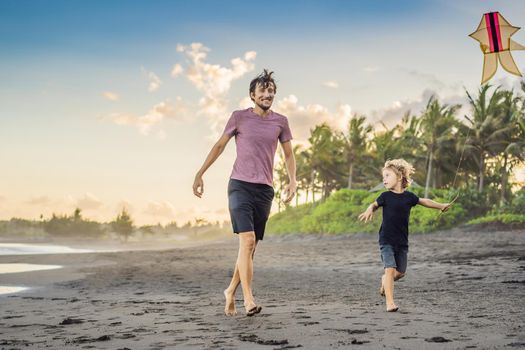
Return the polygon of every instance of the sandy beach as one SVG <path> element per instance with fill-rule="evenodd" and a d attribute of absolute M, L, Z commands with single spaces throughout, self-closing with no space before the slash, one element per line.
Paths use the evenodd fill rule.
<path fill-rule="evenodd" d="M 234 236 L 223 241 L 178 249 L 72 254 L 1 256 L 0 263 L 62 265 L 62 269 L 0 275 L 0 285 L 33 286 L 27 291 L 0 296 L 0 349 L 290 349 L 362 348 L 371 349 L 480 349 L 525 348 L 525 231 L 455 230 L 424 235 L 412 235 L 407 276 L 396 285 L 396 301 L 400 308 L 398 313 L 386 313 L 384 302 L 378 291 L 382 268 L 375 235 L 267 237 L 257 248 L 254 284 L 255 298 L 263 308 L 262 314 L 250 318 L 243 315 L 241 290 L 237 295 L 238 317 L 226 317 L 223 313 L 224 301 L 222 292 L 229 282 L 236 255 L 237 241 Z"/>

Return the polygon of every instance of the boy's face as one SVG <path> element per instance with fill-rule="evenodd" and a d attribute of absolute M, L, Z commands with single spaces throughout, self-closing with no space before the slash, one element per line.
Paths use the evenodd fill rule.
<path fill-rule="evenodd" d="M 398 177 L 396 173 L 392 170 L 388 168 L 383 170 L 382 175 L 383 173 L 383 183 L 386 189 L 390 190 L 396 187 L 397 184 L 400 179 Z"/>
<path fill-rule="evenodd" d="M 254 93 L 251 93 L 251 97 L 256 105 L 260 107 L 263 110 L 269 110 L 272 105 L 275 94 L 275 86 L 270 82 L 266 88 L 260 84 L 257 84 Z"/>

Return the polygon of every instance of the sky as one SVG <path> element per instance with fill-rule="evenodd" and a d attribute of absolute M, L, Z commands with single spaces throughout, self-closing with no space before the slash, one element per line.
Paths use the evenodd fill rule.
<path fill-rule="evenodd" d="M 2 0 L 0 7 L 0 219 L 19 217 L 30 219 L 68 213 L 79 207 L 85 217 L 100 221 L 111 221 L 124 206 L 137 224 L 182 223 L 199 218 L 222 221 L 228 219 L 226 188 L 235 157 L 235 144 L 231 140 L 226 150 L 204 175 L 205 191 L 202 199 L 193 196 L 191 189 L 194 177 L 233 111 L 251 106 L 248 96 L 249 81 L 265 68 L 274 71 L 278 87 L 273 109 L 288 117 L 295 143 L 304 143 L 312 127 L 325 121 L 335 128 L 343 128 L 354 113 L 366 115 L 370 124 L 377 126 L 382 121 L 391 126 L 396 124 L 407 110 L 418 113 L 433 93 L 446 103 L 465 103 L 465 89 L 474 93 L 479 88 L 483 58 L 478 43 L 468 36 L 478 25 L 484 12 L 498 11 L 514 26 L 525 26 L 525 1 L 434 0 L 302 1 L 297 0 L 256 2 L 236 1 L 56 1 Z M 519 77 L 511 76 L 500 68 L 491 82 L 510 87 L 519 85 Z M 525 71 L 525 51 L 514 51 L 513 56 L 521 71 Z M 525 45 L 525 30 L 520 30 L 512 38 Z"/>

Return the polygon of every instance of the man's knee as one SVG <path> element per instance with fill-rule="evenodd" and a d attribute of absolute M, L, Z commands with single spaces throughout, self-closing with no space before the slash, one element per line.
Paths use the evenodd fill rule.
<path fill-rule="evenodd" d="M 256 245 L 256 241 L 254 232 L 246 232 L 242 233 L 239 233 L 240 245 L 242 249 L 244 249 L 248 250 L 251 252 L 255 251 L 254 250 Z"/>

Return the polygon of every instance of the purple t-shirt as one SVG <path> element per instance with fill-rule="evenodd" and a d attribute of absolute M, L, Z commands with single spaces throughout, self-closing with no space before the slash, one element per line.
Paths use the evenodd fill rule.
<path fill-rule="evenodd" d="M 235 136 L 237 156 L 233 168 L 231 178 L 248 182 L 265 184 L 273 186 L 273 164 L 278 140 L 282 143 L 290 141 L 292 137 L 287 118 L 284 116 L 272 111 L 265 117 L 261 117 L 254 112 L 252 108 L 241 110 L 233 112 L 225 127 L 224 134 L 231 136 Z"/>

